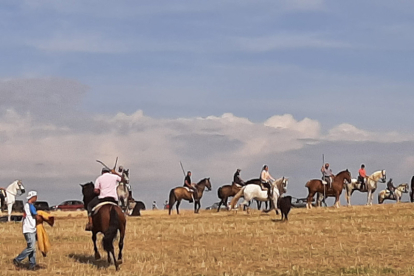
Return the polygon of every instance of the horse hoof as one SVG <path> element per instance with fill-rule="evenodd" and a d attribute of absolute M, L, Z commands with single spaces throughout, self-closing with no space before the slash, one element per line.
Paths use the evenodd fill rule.
<path fill-rule="evenodd" d="M 120 265 L 124 262 L 121 260 L 119 260 L 117 261 L 118 265 Z"/>
<path fill-rule="evenodd" d="M 96 254 L 95 255 L 95 260 L 100 260 L 101 258 L 100 254 L 98 253 Z"/>

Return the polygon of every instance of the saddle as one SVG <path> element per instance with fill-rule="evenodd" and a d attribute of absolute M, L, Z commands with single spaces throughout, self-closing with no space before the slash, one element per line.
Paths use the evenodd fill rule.
<path fill-rule="evenodd" d="M 323 179 L 321 180 L 323 185 L 328 185 L 328 182 Z M 331 176 L 330 178 L 330 182 L 332 185 L 333 180 Z"/>
<path fill-rule="evenodd" d="M 118 205 L 118 204 L 111 202 L 102 202 L 98 204 L 92 209 L 92 214 L 95 215 L 99 210 L 102 206 L 110 204 L 109 205 L 119 206 Z"/>
<path fill-rule="evenodd" d="M 243 186 L 237 183 L 233 182 L 232 181 L 232 185 L 234 185 L 239 188 L 240 188 Z"/>

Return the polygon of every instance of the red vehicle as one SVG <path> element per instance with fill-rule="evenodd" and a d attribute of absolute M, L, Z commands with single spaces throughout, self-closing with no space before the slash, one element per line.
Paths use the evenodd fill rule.
<path fill-rule="evenodd" d="M 82 201 L 76 200 L 67 200 L 58 205 L 52 207 L 53 210 L 58 211 L 75 211 L 84 210 L 84 204 Z"/>

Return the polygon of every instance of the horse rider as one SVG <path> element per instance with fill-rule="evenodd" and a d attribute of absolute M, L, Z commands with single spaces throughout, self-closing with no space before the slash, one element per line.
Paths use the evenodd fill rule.
<path fill-rule="evenodd" d="M 116 173 L 115 170 L 111 170 L 108 168 L 104 167 L 101 172 L 101 174 L 95 181 L 95 187 L 94 191 L 98 196 L 91 200 L 87 207 L 88 215 L 88 222 L 85 228 L 85 231 L 92 231 L 93 228 L 92 211 L 93 208 L 100 203 L 105 202 L 112 202 L 118 205 L 118 197 L 116 189 L 119 182 L 123 181 L 123 177 Z"/>
<path fill-rule="evenodd" d="M 361 184 L 360 189 L 360 191 L 363 191 L 365 187 L 365 180 L 367 176 L 366 173 L 365 169 L 365 165 L 363 164 L 362 163 L 360 170 L 359 168 L 358 182 L 362 183 Z"/>
<path fill-rule="evenodd" d="M 132 198 L 132 192 L 131 185 L 129 183 L 129 179 L 125 179 L 124 180 L 125 184 L 127 189 L 129 193 L 129 197 Z M 123 166 L 121 164 L 118 168 L 118 173 L 121 177 L 124 176 L 124 172 L 125 170 Z M 129 178 L 129 174 L 128 177 Z"/>
<path fill-rule="evenodd" d="M 273 194 L 273 190 L 271 185 L 271 181 L 275 181 L 275 179 L 270 175 L 268 166 L 266 165 L 264 165 L 261 172 L 260 177 L 260 181 L 262 190 L 265 190 L 266 187 L 268 195 L 269 200 L 271 200 Z"/>
<path fill-rule="evenodd" d="M 387 188 L 390 192 L 390 197 L 393 197 L 394 195 L 395 187 L 393 185 L 392 179 L 390 179 L 387 184 Z"/>
<path fill-rule="evenodd" d="M 327 163 L 321 168 L 322 176 L 322 180 L 326 181 L 329 186 L 331 187 L 332 182 L 331 179 L 333 179 L 334 175 L 331 170 L 330 167 L 329 163 Z"/>
<path fill-rule="evenodd" d="M 189 201 L 189 203 L 192 203 L 195 198 L 196 200 L 197 195 L 196 193 L 195 186 L 192 184 L 191 179 L 191 175 L 192 175 L 191 171 L 188 171 L 186 176 L 184 180 L 184 187 L 187 187 L 192 195 L 192 197 Z"/>
<path fill-rule="evenodd" d="M 244 186 L 245 185 L 245 181 L 242 180 L 240 176 L 240 171 L 242 170 L 238 169 L 237 169 L 234 175 L 233 179 L 233 183 L 237 184 L 241 186 Z"/>

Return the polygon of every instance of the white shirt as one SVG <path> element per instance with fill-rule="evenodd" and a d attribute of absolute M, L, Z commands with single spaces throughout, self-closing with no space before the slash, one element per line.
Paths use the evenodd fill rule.
<path fill-rule="evenodd" d="M 261 176 L 261 180 L 264 181 L 274 180 L 271 176 L 268 171 L 264 170 L 262 170 Z"/>
<path fill-rule="evenodd" d="M 35 233 L 36 231 L 36 220 L 35 215 L 37 215 L 36 210 L 33 205 L 32 207 L 32 211 L 29 209 L 31 209 L 29 204 L 28 202 L 24 205 L 24 209 L 23 228 L 23 233 Z M 33 214 L 33 208 L 35 212 Z"/>
<path fill-rule="evenodd" d="M 117 175 L 109 173 L 104 173 L 96 179 L 95 184 L 95 189 L 99 189 L 100 191 L 98 198 L 99 198 L 111 197 L 118 201 L 118 196 L 116 191 L 118 183 L 119 182 L 121 181 L 121 177 Z"/>

